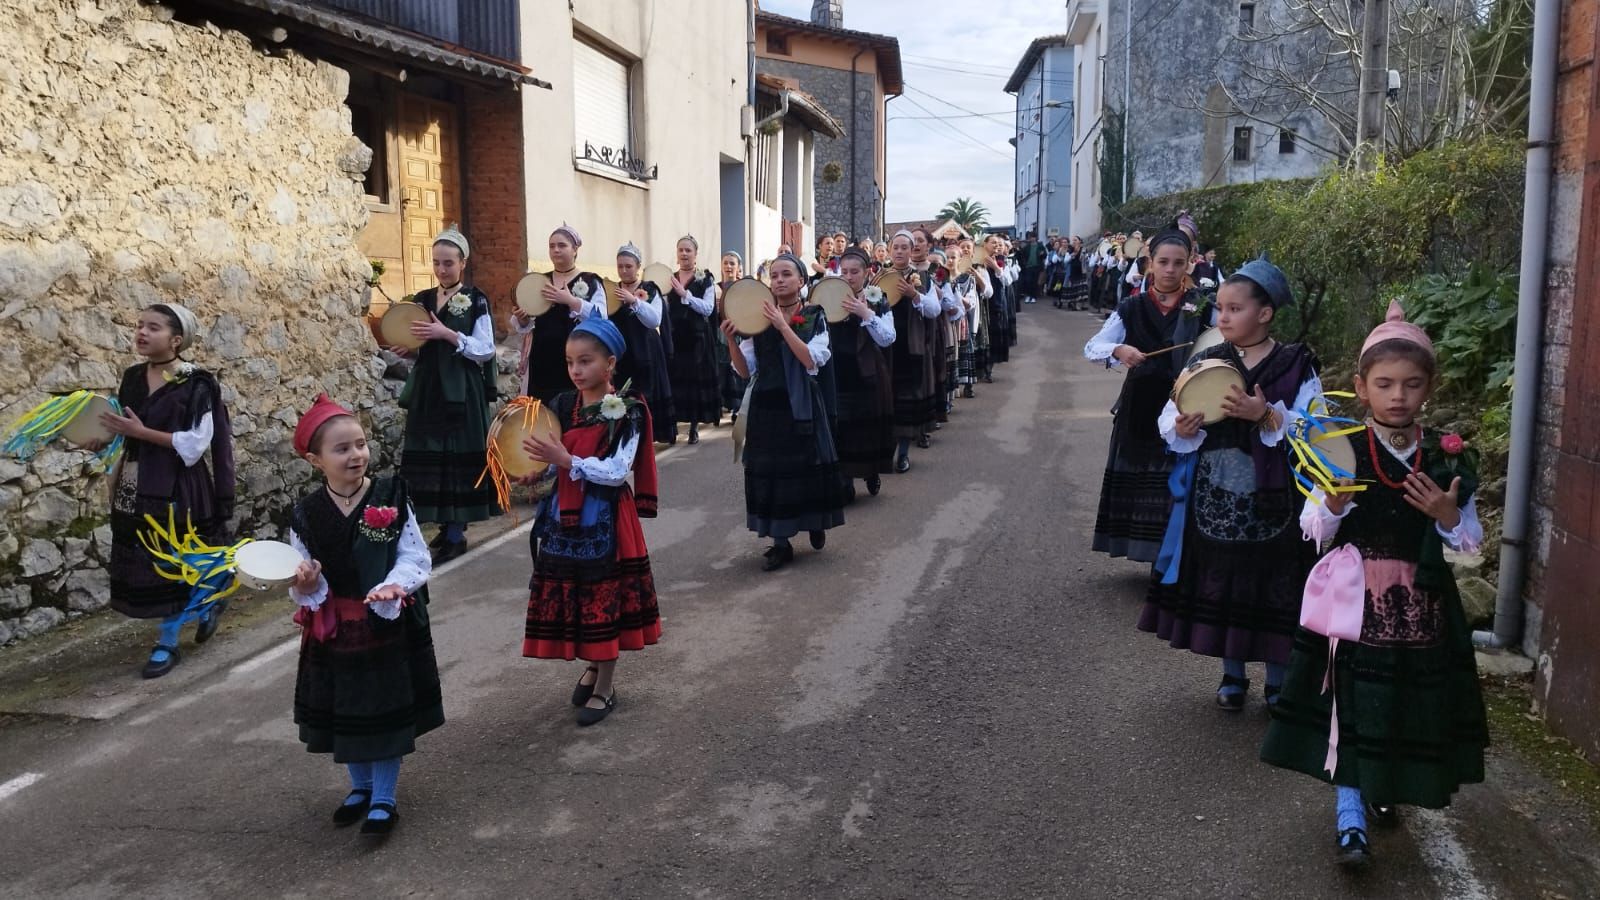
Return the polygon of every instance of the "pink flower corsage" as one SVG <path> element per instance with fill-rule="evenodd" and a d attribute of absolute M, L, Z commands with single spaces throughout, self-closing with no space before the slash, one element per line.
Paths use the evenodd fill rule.
<path fill-rule="evenodd" d="M 1445 453 L 1452 456 L 1461 454 L 1465 447 L 1464 439 L 1458 434 L 1451 433 L 1449 434 L 1441 435 L 1439 447 Z"/>
<path fill-rule="evenodd" d="M 362 520 L 357 527 L 364 537 L 376 543 L 387 543 L 397 539 L 400 530 L 395 525 L 399 515 L 397 508 L 387 506 L 369 506 L 363 512 Z"/>

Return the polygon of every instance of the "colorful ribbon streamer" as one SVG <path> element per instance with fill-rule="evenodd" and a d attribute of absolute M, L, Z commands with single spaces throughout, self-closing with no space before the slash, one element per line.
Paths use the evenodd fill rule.
<path fill-rule="evenodd" d="M 139 532 L 139 539 L 146 549 L 157 561 L 154 566 L 155 573 L 164 579 L 186 583 L 191 586 L 189 603 L 182 612 L 183 622 L 193 621 L 210 614 L 214 606 L 238 590 L 238 583 L 234 573 L 235 553 L 251 541 L 247 538 L 232 545 L 222 547 L 207 545 L 200 538 L 186 514 L 186 531 L 180 536 L 175 524 L 175 508 L 169 504 L 167 522 L 165 527 L 151 515 L 144 516 L 151 530 Z"/>
<path fill-rule="evenodd" d="M 490 480 L 496 492 L 497 499 L 502 510 L 511 515 L 514 524 L 518 518 L 511 502 L 511 482 L 505 467 L 498 441 L 490 439 L 487 444 L 486 465 L 474 487 L 480 486 L 486 478 Z M 511 415 L 521 414 L 524 432 L 530 431 L 542 406 L 542 402 L 525 394 L 509 400 L 502 414 L 509 422 Z"/>
<path fill-rule="evenodd" d="M 1354 483 L 1355 473 L 1337 464 L 1319 444 L 1362 432 L 1367 427 L 1358 420 L 1336 415 L 1337 408 L 1329 397 L 1349 398 L 1355 395 L 1342 391 L 1331 391 L 1313 399 L 1307 408 L 1297 409 L 1298 419 L 1286 435 L 1292 457 L 1292 473 L 1298 490 L 1310 500 L 1318 488 L 1326 495 L 1366 491 L 1366 485 Z"/>
<path fill-rule="evenodd" d="M 97 395 L 92 391 L 80 390 L 66 395 L 53 396 L 31 409 L 15 422 L 2 449 L 7 453 L 24 460 L 28 459 L 46 444 L 58 436 L 85 408 Z M 108 473 L 122 452 L 124 440 L 123 435 L 116 435 L 107 445 L 95 454 Z M 122 410 L 117 398 L 108 398 L 113 411 L 120 415 Z"/>

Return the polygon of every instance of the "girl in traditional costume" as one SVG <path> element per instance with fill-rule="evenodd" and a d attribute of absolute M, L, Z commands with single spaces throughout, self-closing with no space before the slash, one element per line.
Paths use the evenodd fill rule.
<path fill-rule="evenodd" d="M 571 697 L 580 727 L 597 724 L 618 705 L 613 676 L 621 650 L 636 651 L 658 642 L 661 632 L 655 587 L 640 518 L 656 516 L 657 480 L 650 410 L 638 391 L 613 387 L 616 365 L 627 349 L 622 333 L 608 320 L 592 318 L 578 324 L 569 335 L 566 352 L 568 370 L 575 389 L 556 395 L 551 406 L 563 429 L 558 442 L 530 435 L 523 445 L 531 457 L 550 464 L 546 474 L 556 485 L 541 505 L 535 527 L 539 540 L 526 617 L 522 656 L 542 659 L 585 660 L 588 664 Z"/>
<path fill-rule="evenodd" d="M 441 692 L 427 609 L 431 561 L 402 477 L 374 478 L 367 476 L 370 453 L 364 431 L 352 412 L 334 403 L 324 393 L 300 419 L 293 436 L 295 451 L 321 473 L 325 482 L 301 499 L 292 510 L 289 543 L 303 556 L 289 594 L 300 607 L 294 619 L 302 628 L 293 717 L 308 752 L 332 754 L 333 762 L 346 765 L 352 789 L 333 814 L 334 824 L 344 827 L 363 820 L 362 834 L 386 836 L 398 823 L 397 786 L 402 757 L 414 751 L 416 738 L 444 723 Z"/>
<path fill-rule="evenodd" d="M 492 486 L 480 478 L 486 451 L 490 404 L 496 397 L 495 345 L 488 297 L 464 281 L 470 249 L 466 238 L 452 226 L 439 234 L 432 247 L 433 270 L 439 286 L 418 292 L 413 299 L 429 313 L 429 321 L 412 323 L 411 335 L 423 341 L 401 397 L 401 406 L 408 410 L 400 468 L 409 486 L 419 521 L 443 526 L 433 542 L 436 563 L 440 564 L 466 553 L 466 525 L 501 514 Z"/>
<path fill-rule="evenodd" d="M 1085 344 L 1084 356 L 1109 368 L 1126 367 L 1127 374 L 1113 411 L 1114 418 L 1092 545 L 1095 551 L 1143 562 L 1155 562 L 1165 533 L 1171 501 L 1168 485 L 1173 459 L 1157 428 L 1157 420 L 1189 355 L 1183 344 L 1191 343 L 1210 324 L 1211 310 L 1200 298 L 1182 289 L 1190 246 L 1186 235 L 1175 231 L 1158 235 L 1153 247 L 1157 275 L 1150 292 L 1121 301 L 1096 335 Z M 1148 360 L 1146 354 L 1178 347 Z"/>
<path fill-rule="evenodd" d="M 619 277 L 618 294 L 621 304 L 614 322 L 623 336 L 627 350 L 618 360 L 616 377 L 619 383 L 629 383 L 641 394 L 652 413 L 653 441 L 667 443 L 674 438 L 675 427 L 672 417 L 673 403 L 667 349 L 671 344 L 671 322 L 664 317 L 664 305 L 660 290 L 654 283 L 641 280 L 642 252 L 630 242 L 617 250 L 616 265 Z"/>
<path fill-rule="evenodd" d="M 1261 750 L 1264 761 L 1337 785 L 1337 859 L 1349 866 L 1368 862 L 1367 812 L 1389 822 L 1398 803 L 1436 809 L 1447 805 L 1460 785 L 1482 782 L 1488 734 L 1470 632 L 1444 548 L 1471 553 L 1484 539 L 1475 504 L 1475 453 L 1465 449 L 1458 435 L 1442 435 L 1414 421 L 1435 384 L 1436 366 L 1433 343 L 1420 328 L 1405 321 L 1398 304 L 1391 304 L 1387 317 L 1364 341 L 1355 382 L 1357 396 L 1370 411 L 1364 433 L 1334 438 L 1353 442 L 1360 493 L 1313 491 L 1298 519 L 1305 536 L 1317 546 L 1338 544 L 1320 560 L 1307 583 L 1304 602 L 1310 619 L 1327 623 L 1359 614 L 1342 628 L 1323 627 L 1341 640 L 1302 627 L 1296 634 L 1287 678 Z"/>
<path fill-rule="evenodd" d="M 571 383 L 566 371 L 565 354 L 566 341 L 575 325 L 590 318 L 607 318 L 603 281 L 597 274 L 577 269 L 577 258 L 583 242 L 576 230 L 564 223 L 550 234 L 547 247 L 553 268 L 543 295 L 552 302 L 552 307 L 537 317 L 528 316 L 518 309 L 513 311 L 513 328 L 520 334 L 532 334 L 524 343 L 526 378 L 524 393 L 547 403 L 557 395 L 570 389 Z"/>
<path fill-rule="evenodd" d="M 713 341 L 718 370 L 722 407 L 729 410 L 735 422 L 739 413 L 747 382 L 732 369 L 727 343 L 719 338 Z M 737 251 L 729 250 L 724 252 L 720 261 L 722 278 L 717 290 L 717 309 L 713 324 L 719 333 L 724 319 L 723 297 L 729 285 L 743 277 L 741 256 Z"/>
<path fill-rule="evenodd" d="M 674 438 L 676 422 L 688 422 L 688 441 L 691 445 L 699 442 L 698 428 L 701 423 L 716 423 L 720 419 L 721 399 L 715 359 L 712 346 L 715 339 L 711 319 L 716 307 L 716 279 L 710 272 L 696 270 L 698 243 L 693 236 L 686 235 L 677 242 L 676 251 L 678 269 L 673 276 L 668 303 L 673 345 L 670 366 L 673 400 Z"/>
<path fill-rule="evenodd" d="M 937 327 L 941 304 L 937 284 L 912 270 L 911 257 L 915 238 L 909 230 L 900 230 L 890 241 L 891 269 L 899 275 L 901 300 L 890 308 L 896 336 L 891 356 L 892 380 L 894 388 L 894 433 L 897 440 L 895 471 L 902 474 L 910 471 L 909 449 L 912 443 L 923 439 L 924 427 L 936 417 L 936 398 L 932 392 L 929 363 L 926 358 L 929 329 Z"/>
<path fill-rule="evenodd" d="M 881 475 L 892 471 L 895 448 L 893 413 L 894 409 L 892 376 L 887 351 L 896 341 L 893 317 L 881 290 L 867 285 L 869 258 L 863 250 L 854 247 L 841 255 L 841 275 L 853 294 L 844 304 L 848 315 L 842 322 L 828 324 L 831 358 L 828 364 L 833 370 L 837 403 L 835 441 L 841 474 L 848 480 L 847 497 L 854 497 L 853 479 L 864 478 L 870 494 L 877 495 L 881 488 Z"/>
<path fill-rule="evenodd" d="M 1304 344 L 1280 344 L 1269 335 L 1276 311 L 1293 304 L 1292 293 L 1282 272 L 1263 258 L 1244 266 L 1218 293 L 1218 326 L 1227 342 L 1190 358 L 1223 360 L 1240 374 L 1245 389 L 1233 385 L 1221 403 L 1226 418 L 1204 426 L 1204 412 L 1181 413 L 1173 400 L 1166 401 L 1156 426 L 1177 459 L 1170 485 L 1175 501 L 1138 627 L 1169 641 L 1171 646 L 1222 659 L 1223 676 L 1215 702 L 1226 711 L 1242 710 L 1249 685 L 1246 662 L 1266 662 L 1266 703 L 1276 702 L 1298 623 L 1302 590 L 1316 550 L 1302 539 L 1294 523 L 1300 497 L 1291 470 L 1286 431 L 1323 394 L 1313 354 Z M 1155 270 L 1187 269 L 1188 251 L 1185 247 L 1180 261 L 1158 256 Z M 1161 253 L 1180 246 L 1162 241 Z"/>
<path fill-rule="evenodd" d="M 139 537 L 148 529 L 147 514 L 163 524 L 171 520 L 182 530 L 191 522 L 200 539 L 216 547 L 225 544 L 235 498 L 232 430 L 216 376 L 181 358 L 198 340 L 198 320 L 184 305 L 158 302 L 142 310 L 134 336 L 135 351 L 147 360 L 124 371 L 117 395 L 123 415 L 101 414 L 105 428 L 124 438 L 123 451 L 112 478 L 111 528 L 113 540 L 109 570 L 111 606 L 128 617 L 161 620 L 156 644 L 141 674 L 147 679 L 166 675 L 179 661 L 178 640 L 182 624 L 197 617 L 190 611 L 191 586 L 157 575 L 156 562 Z M 215 632 L 222 607 L 211 603 L 199 615 L 195 643 L 205 643 Z M 210 451 L 210 469 L 203 458 Z"/>
<path fill-rule="evenodd" d="M 759 536 L 773 538 L 762 569 L 770 572 L 793 560 L 794 552 L 789 539 L 804 530 L 815 550 L 825 545 L 826 530 L 843 524 L 844 491 L 822 393 L 817 384 L 817 372 L 832 356 L 828 330 L 822 308 L 802 304 L 800 293 L 805 283 L 805 263 L 790 253 L 775 259 L 771 268 L 773 301 L 766 302 L 764 313 L 771 327 L 752 338 L 740 339 L 731 320 L 721 325 L 736 372 L 754 381 L 746 417 L 747 437 L 743 452 L 747 526 Z"/>

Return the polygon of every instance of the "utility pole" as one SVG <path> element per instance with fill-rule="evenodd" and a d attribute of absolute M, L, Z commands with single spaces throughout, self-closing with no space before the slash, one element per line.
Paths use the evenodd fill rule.
<path fill-rule="evenodd" d="M 1373 171 L 1384 151 L 1386 91 L 1388 87 L 1389 0 L 1366 0 L 1362 36 L 1362 64 L 1359 87 L 1355 154 L 1358 171 Z"/>

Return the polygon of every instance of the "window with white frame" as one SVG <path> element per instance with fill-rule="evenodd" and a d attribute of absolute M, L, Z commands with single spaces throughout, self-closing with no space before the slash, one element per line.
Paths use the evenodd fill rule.
<path fill-rule="evenodd" d="M 635 153 L 632 124 L 631 64 L 583 40 L 573 42 L 574 54 L 574 68 L 573 72 L 576 144 L 579 156 L 590 155 L 584 151 L 587 144 L 597 153 L 603 148 L 609 148 L 614 154 L 632 157 Z"/>

